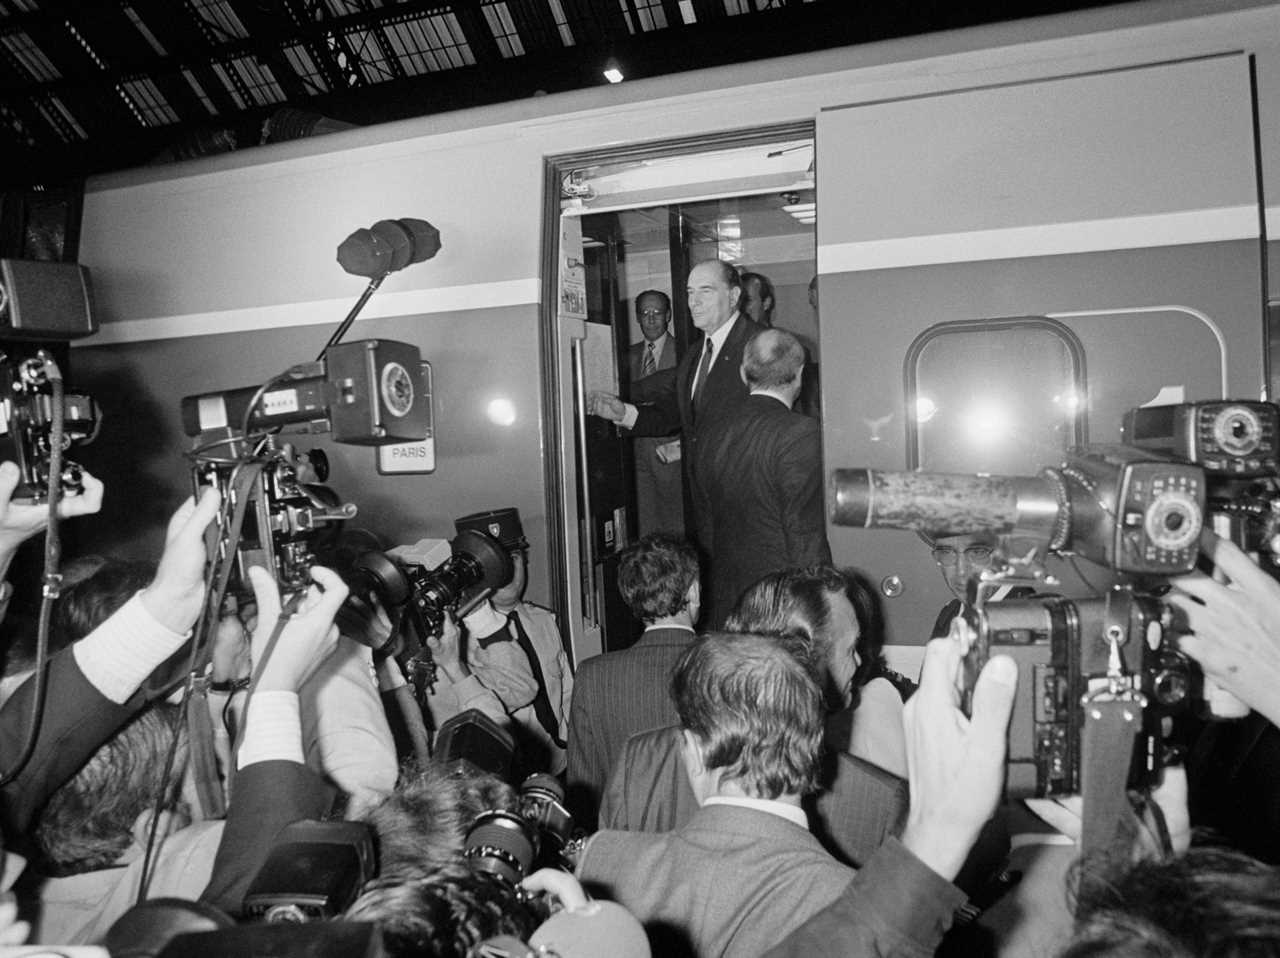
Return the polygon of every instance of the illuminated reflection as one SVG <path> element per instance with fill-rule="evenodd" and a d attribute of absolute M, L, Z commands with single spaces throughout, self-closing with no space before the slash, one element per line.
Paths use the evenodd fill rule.
<path fill-rule="evenodd" d="M 998 402 L 989 400 L 974 405 L 965 418 L 966 431 L 972 441 L 986 445 L 992 445 L 1000 442 L 1012 434 L 1013 419 L 1006 407 Z"/>
<path fill-rule="evenodd" d="M 512 426 L 516 420 L 516 410 L 514 404 L 507 398 L 495 398 L 489 402 L 486 408 L 486 416 L 493 424 L 501 426 Z"/>
<path fill-rule="evenodd" d="M 937 407 L 933 400 L 927 397 L 919 397 L 916 402 L 916 418 L 919 423 L 926 423 L 933 419 L 937 412 Z"/>

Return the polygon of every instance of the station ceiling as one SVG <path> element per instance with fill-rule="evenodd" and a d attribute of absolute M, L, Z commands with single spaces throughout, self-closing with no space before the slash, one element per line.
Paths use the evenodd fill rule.
<path fill-rule="evenodd" d="M 603 71 L 611 58 L 630 79 L 1108 4 L 1103 0 L 679 0 L 64 0 L 0 0 L 0 190 L 69 186 L 92 174 L 228 151 L 325 132 L 603 84 Z"/>

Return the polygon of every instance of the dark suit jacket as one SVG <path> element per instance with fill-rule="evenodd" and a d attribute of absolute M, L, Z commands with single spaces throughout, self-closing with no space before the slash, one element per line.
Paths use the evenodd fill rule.
<path fill-rule="evenodd" d="M 817 795 L 807 797 L 804 804 L 814 836 L 837 860 L 856 866 L 866 863 L 888 836 L 901 834 L 908 809 L 907 782 L 866 762 L 839 751 L 825 752 Z M 601 805 L 600 821 L 602 828 L 663 833 L 680 827 L 693 818 L 699 808 L 679 757 L 680 739 L 679 728 L 669 727 L 636 734 L 629 739 L 610 776 Z"/>
<path fill-rule="evenodd" d="M 104 697 L 82 674 L 70 647 L 49 659 L 43 718 L 30 760 L 14 779 L 0 791 L 0 834 L 11 840 L 26 833 L 50 795 L 77 773 L 93 753 L 143 705 L 144 699 L 138 694 L 121 706 Z M 12 771 L 26 730 L 36 683 L 30 679 L 15 690 L 0 712 L 0 765 L 6 773 Z"/>
<path fill-rule="evenodd" d="M 232 799 L 208 886 L 200 899 L 236 917 L 240 914 L 245 893 L 266 860 L 275 838 L 284 827 L 297 821 L 323 818 L 331 806 L 334 792 L 323 780 L 305 765 L 284 759 L 250 764 L 236 774 Z"/>
<path fill-rule="evenodd" d="M 704 438 L 696 453 L 694 467 L 702 490 L 711 505 L 711 539 L 703 543 L 711 554 L 709 618 L 710 628 L 720 628 L 741 593 L 761 577 L 779 569 L 831 562 L 831 554 L 826 536 L 820 428 L 816 420 L 794 412 L 777 399 L 766 395 L 750 395 L 737 408 L 720 419 L 716 430 Z"/>
<path fill-rule="evenodd" d="M 577 670 L 570 712 L 568 738 L 568 801 L 577 824 L 593 829 L 600 799 L 610 769 L 630 737 L 637 732 L 671 725 L 679 721 L 669 691 L 670 674 L 677 660 L 695 637 L 692 631 L 675 628 L 648 629 L 631 648 L 586 659 Z"/>
<path fill-rule="evenodd" d="M 634 914 L 646 928 L 654 956 L 757 956 L 835 900 L 854 877 L 854 871 L 834 861 L 808 832 L 796 824 L 768 812 L 735 806 L 709 805 L 702 808 L 680 829 L 664 834 L 606 831 L 597 833 L 585 847 L 576 871 L 585 888 L 599 896 L 617 901 Z"/>
<path fill-rule="evenodd" d="M 696 416 L 690 393 L 704 346 L 703 338 L 689 346 L 671 378 L 663 378 L 661 391 L 654 394 L 648 402 L 638 406 L 638 416 L 632 431 L 635 436 L 665 436 L 679 429 L 682 435 L 682 464 L 686 481 L 689 485 L 699 540 L 710 533 L 709 525 L 704 529 L 704 519 L 709 513 L 705 497 L 700 493 L 691 464 L 695 461 L 698 447 L 703 437 L 714 432 L 719 418 L 736 408 L 748 395 L 740 374 L 744 344 L 764 328 L 739 313 L 732 321 L 733 325 L 707 376 Z"/>

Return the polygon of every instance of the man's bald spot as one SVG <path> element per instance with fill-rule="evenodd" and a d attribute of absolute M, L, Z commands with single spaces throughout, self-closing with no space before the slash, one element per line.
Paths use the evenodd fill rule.
<path fill-rule="evenodd" d="M 805 350 L 797 338 L 788 331 L 774 328 L 765 330 L 757 334 L 749 341 L 744 350 L 743 366 L 744 376 L 749 388 L 780 388 L 794 382 L 803 369 L 805 361 Z"/>

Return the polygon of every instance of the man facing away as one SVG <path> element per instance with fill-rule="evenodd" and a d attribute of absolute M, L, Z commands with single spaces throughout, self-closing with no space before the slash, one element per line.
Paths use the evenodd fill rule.
<path fill-rule="evenodd" d="M 710 539 L 704 543 L 711 553 L 709 627 L 720 628 L 742 592 L 763 576 L 778 569 L 831 563 L 831 552 L 826 538 L 820 428 L 816 421 L 791 409 L 802 388 L 805 350 L 793 334 L 776 328 L 759 332 L 746 344 L 741 363 L 741 376 L 749 391 L 747 399 L 721 420 L 718 429 L 700 445 L 694 467 L 710 508 Z"/>
<path fill-rule="evenodd" d="M 840 895 L 856 873 L 833 860 L 809 832 L 799 798 L 813 786 L 823 737 L 823 696 L 800 642 L 753 635 L 710 634 L 691 646 L 681 658 L 671 681 L 682 732 L 681 760 L 700 807 L 688 823 L 666 834 L 600 831 L 587 843 L 577 869 L 583 885 L 626 906 L 645 925 L 655 955 L 759 955 Z"/>
<path fill-rule="evenodd" d="M 667 534 L 645 536 L 622 556 L 618 576 L 618 590 L 634 615 L 645 623 L 645 632 L 631 648 L 584 660 L 578 668 L 569 718 L 568 755 L 569 798 L 576 822 L 591 828 L 595 824 L 601 795 L 610 770 L 631 735 L 649 729 L 674 725 L 678 719 L 669 691 L 672 671 L 681 654 L 695 638 L 694 625 L 700 612 L 701 590 L 697 553 L 686 540 Z"/>
<path fill-rule="evenodd" d="M 624 403 L 615 395 L 594 391 L 588 398 L 588 412 L 613 422 L 639 436 L 665 436 L 678 429 L 682 438 L 682 462 L 693 510 L 692 520 L 700 542 L 705 546 L 704 535 L 709 536 L 709 505 L 698 487 L 694 466 L 699 444 L 716 430 L 721 419 L 745 400 L 748 391 L 739 374 L 743 346 L 761 328 L 738 311 L 742 283 L 734 265 L 717 259 L 698 263 L 689 274 L 687 285 L 688 304 L 694 325 L 704 333 L 701 343 L 685 352 L 673 377 L 664 380 L 663 388 L 643 405 Z"/>
<path fill-rule="evenodd" d="M 641 536 L 660 531 L 682 533 L 684 528 L 682 469 L 680 462 L 680 441 L 678 437 L 637 436 L 634 441 L 635 473 L 638 529 Z M 634 403 L 642 403 L 665 388 L 677 364 L 675 340 L 669 331 L 671 307 L 668 295 L 658 290 L 645 290 L 635 298 L 636 316 L 643 338 L 629 347 L 630 400 Z"/>

